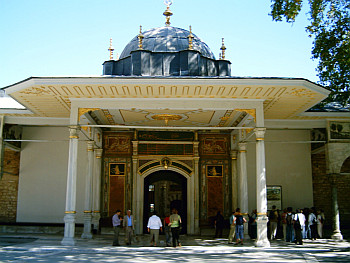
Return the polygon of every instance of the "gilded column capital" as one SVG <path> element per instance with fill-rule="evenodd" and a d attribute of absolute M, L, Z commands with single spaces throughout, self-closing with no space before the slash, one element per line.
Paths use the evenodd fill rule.
<path fill-rule="evenodd" d="M 138 154 L 138 146 L 139 142 L 137 141 L 132 141 L 133 149 L 133 156 L 137 156 Z"/>
<path fill-rule="evenodd" d="M 266 128 L 255 128 L 254 131 L 256 136 L 256 140 L 258 141 L 262 141 L 264 140 L 264 136 L 266 131 Z"/>
<path fill-rule="evenodd" d="M 97 159 L 101 159 L 102 157 L 103 149 L 101 148 L 97 148 L 95 149 L 96 157 Z"/>
<path fill-rule="evenodd" d="M 237 158 L 238 152 L 233 150 L 231 150 L 230 155 L 232 160 L 236 160 Z"/>
<path fill-rule="evenodd" d="M 247 144 L 245 143 L 238 143 L 238 148 L 240 153 L 246 152 Z"/>
<path fill-rule="evenodd" d="M 79 137 L 79 133 L 81 129 L 80 126 L 76 125 L 72 126 L 69 126 L 69 128 L 68 126 L 70 134 L 69 138 L 72 139 L 78 139 Z"/>
<path fill-rule="evenodd" d="M 91 141 L 87 141 L 87 151 L 89 152 L 93 152 L 94 150 L 94 141 L 90 140 Z"/>

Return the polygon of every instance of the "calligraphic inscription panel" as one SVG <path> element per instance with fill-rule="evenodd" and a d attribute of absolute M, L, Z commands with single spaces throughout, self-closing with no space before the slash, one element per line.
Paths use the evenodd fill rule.
<path fill-rule="evenodd" d="M 206 156 L 227 156 L 229 153 L 229 137 L 224 135 L 204 135 L 200 136 L 200 154 Z"/>
<path fill-rule="evenodd" d="M 104 154 L 109 156 L 116 155 L 120 155 L 127 156 L 132 154 L 132 133 L 107 133 L 105 134 L 104 135 Z"/>

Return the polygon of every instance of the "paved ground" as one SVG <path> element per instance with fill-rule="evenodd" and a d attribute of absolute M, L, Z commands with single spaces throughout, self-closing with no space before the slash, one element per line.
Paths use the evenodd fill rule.
<path fill-rule="evenodd" d="M 193 237 L 181 236 L 181 240 L 183 245 L 181 248 L 153 247 L 148 246 L 148 236 L 139 237 L 137 241 L 130 247 L 125 246 L 115 247 L 111 246 L 113 236 L 109 235 L 100 235 L 91 240 L 77 239 L 76 247 L 60 246 L 61 236 L 53 235 L 3 235 L 0 236 L 0 262 L 153 262 L 247 262 L 350 262 L 350 243 L 346 241 L 340 242 L 335 242 L 329 239 L 325 239 L 314 241 L 305 241 L 303 246 L 299 246 L 287 243 L 279 240 L 271 242 L 271 248 L 256 248 L 252 241 L 248 241 L 243 245 L 236 246 L 227 244 L 227 239 L 208 239 L 201 237 Z"/>

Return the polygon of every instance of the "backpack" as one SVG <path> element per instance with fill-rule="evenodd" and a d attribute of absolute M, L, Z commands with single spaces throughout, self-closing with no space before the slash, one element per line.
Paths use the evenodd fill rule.
<path fill-rule="evenodd" d="M 236 225 L 243 225 L 244 221 L 243 220 L 243 216 L 241 215 L 237 215 L 236 218 Z"/>
<path fill-rule="evenodd" d="M 271 220 L 275 220 L 276 218 L 275 210 L 271 210 L 269 214 L 269 219 Z"/>
<path fill-rule="evenodd" d="M 292 214 L 287 214 L 286 219 L 287 225 L 292 225 Z"/>
<path fill-rule="evenodd" d="M 297 218 L 294 222 L 294 229 L 297 230 L 301 230 L 301 226 L 299 218 L 299 217 L 297 214 Z"/>

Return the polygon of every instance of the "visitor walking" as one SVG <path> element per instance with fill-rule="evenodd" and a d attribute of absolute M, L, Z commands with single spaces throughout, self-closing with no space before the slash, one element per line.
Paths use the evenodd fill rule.
<path fill-rule="evenodd" d="M 150 245 L 153 246 L 157 246 L 159 238 L 159 230 L 162 231 L 162 224 L 160 218 L 157 216 L 155 211 L 154 211 L 152 216 L 149 218 L 147 226 L 148 231 L 150 234 L 151 239 L 150 240 Z"/>

